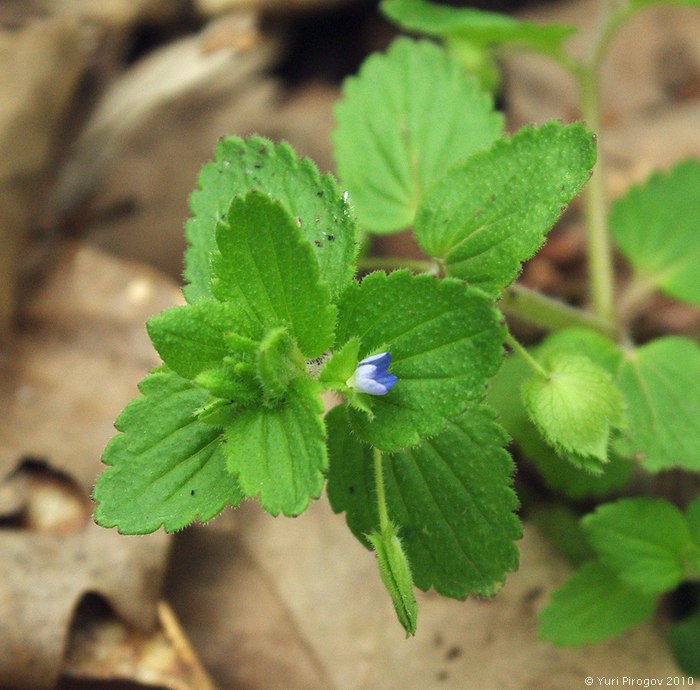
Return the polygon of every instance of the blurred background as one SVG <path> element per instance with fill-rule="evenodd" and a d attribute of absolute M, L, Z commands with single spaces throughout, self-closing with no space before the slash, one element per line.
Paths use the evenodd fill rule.
<path fill-rule="evenodd" d="M 368 52 L 384 49 L 397 34 L 371 0 L 0 0 L 0 561 L 0 688 L 209 688 L 337 690 L 577 687 L 585 676 L 658 676 L 676 673 L 665 646 L 648 627 L 591 650 L 558 650 L 536 641 L 536 613 L 568 570 L 534 528 L 526 528 L 521 567 L 493 602 L 452 602 L 423 594 L 418 637 L 405 643 L 372 561 L 322 499 L 300 519 L 283 521 L 260 514 L 252 503 L 176 536 L 122 537 L 92 524 L 90 495 L 116 415 L 136 393 L 136 384 L 157 361 L 143 327 L 147 317 L 179 301 L 187 199 L 221 135 L 254 133 L 285 140 L 324 171 L 333 169 L 330 139 L 332 112 L 343 78 L 355 72 Z M 603 79 L 604 129 L 600 139 L 608 160 L 607 183 L 611 199 L 652 172 L 700 152 L 700 12 L 686 7 L 658 7 L 637 16 L 618 34 L 606 61 Z M 495 97 L 512 130 L 555 117 L 570 122 L 578 117 L 574 84 L 562 69 L 542 57 L 520 53 L 501 56 L 502 79 Z M 542 251 L 525 269 L 523 281 L 554 296 L 580 300 L 584 288 L 583 239 L 575 201 Z M 537 21 L 562 21 L 581 27 L 570 48 L 582 52 L 597 16 L 598 0 L 504 1 L 462 3 Z M 658 296 L 645 313 L 642 332 L 699 333 L 698 311 Z M 410 237 L 399 234 L 378 242 L 372 251 L 410 257 L 417 250 Z"/>

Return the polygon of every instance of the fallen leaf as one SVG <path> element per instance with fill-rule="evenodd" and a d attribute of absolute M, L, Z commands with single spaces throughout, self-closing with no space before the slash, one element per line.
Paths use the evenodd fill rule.
<path fill-rule="evenodd" d="M 536 612 L 545 604 L 551 591 L 565 580 L 568 570 L 537 531 L 527 527 L 521 546 L 521 569 L 507 579 L 506 585 L 492 601 L 453 601 L 430 593 L 420 594 L 417 637 L 406 641 L 378 576 L 373 554 L 363 548 L 348 532 L 342 516 L 334 515 L 323 498 L 296 519 L 272 519 L 250 501 L 207 526 L 190 530 L 177 537 L 167 591 L 192 641 L 217 681 L 224 687 L 279 689 L 368 690 L 382 688 L 463 690 L 467 688 L 570 688 L 579 686 L 586 675 L 616 677 L 633 670 L 636 677 L 652 677 L 676 674 L 671 656 L 652 626 L 643 626 L 616 640 L 584 649 L 558 649 L 536 639 Z M 215 527 L 219 521 L 228 524 L 229 534 Z"/>
<path fill-rule="evenodd" d="M 91 682 L 125 680 L 149 686 L 155 685 L 170 690 L 216 690 L 214 686 L 185 639 L 170 607 L 163 601 L 158 606 L 159 628 L 148 633 L 134 628 L 118 618 L 93 598 L 85 601 L 77 612 L 61 675 L 66 679 L 80 679 Z"/>
<path fill-rule="evenodd" d="M 0 688 L 51 688 L 57 679 L 74 610 L 87 593 L 100 594 L 122 620 L 141 631 L 153 627 L 170 537 L 162 533 L 132 539 L 98 527 L 92 521 L 91 489 L 101 468 L 100 457 L 107 440 L 114 434 L 113 420 L 137 391 L 136 384 L 158 361 L 145 333 L 145 318 L 181 300 L 177 287 L 153 269 L 111 258 L 86 246 L 71 244 L 58 249 L 53 267 L 28 294 L 15 340 L 0 361 L 0 406 L 3 410 L 0 432 Z"/>

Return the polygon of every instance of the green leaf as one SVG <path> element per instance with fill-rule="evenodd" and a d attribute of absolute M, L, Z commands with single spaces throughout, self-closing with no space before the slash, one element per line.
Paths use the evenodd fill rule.
<path fill-rule="evenodd" d="M 246 320 L 240 318 L 240 313 L 235 306 L 208 299 L 204 299 L 193 305 L 173 307 L 151 318 L 147 324 L 148 333 L 157 351 L 167 366 L 184 378 L 192 379 L 205 370 L 213 368 L 220 364 L 225 357 L 233 354 L 224 335 L 229 331 L 239 329 L 244 332 L 251 327 Z"/>
<path fill-rule="evenodd" d="M 451 422 L 443 432 L 414 448 L 382 457 L 388 516 L 397 525 L 416 585 L 424 591 L 433 586 L 438 593 L 459 599 L 471 592 L 485 596 L 493 595 L 504 580 L 506 572 L 516 569 L 519 555 L 513 542 L 521 537 L 521 529 L 514 513 L 518 500 L 511 487 L 513 464 L 503 446 L 506 438 L 487 407 L 473 405 Z M 330 464 L 327 491 L 335 512 L 345 511 L 348 524 L 355 536 L 366 544 L 365 535 L 377 529 L 378 521 L 371 447 L 360 442 L 352 432 L 345 408 L 336 408 L 328 414 Z"/>
<path fill-rule="evenodd" d="M 613 572 L 597 561 L 586 564 L 566 581 L 563 586 L 554 592 L 550 603 L 539 614 L 539 638 L 559 646 L 575 646 L 597 643 L 619 635 L 627 629 L 641 623 L 652 615 L 656 602 L 656 596 L 641 591 L 621 581 Z"/>
<path fill-rule="evenodd" d="M 540 360 L 548 374 L 547 378 L 536 376 L 524 381 L 521 389 L 524 404 L 532 420 L 549 443 L 562 454 L 572 453 L 578 456 L 590 456 L 601 463 L 608 462 L 608 447 L 612 430 L 620 426 L 623 418 L 623 405 L 621 396 L 608 372 L 583 355 L 565 350 L 550 352 Z"/>
<path fill-rule="evenodd" d="M 666 632 L 667 638 L 679 667 L 682 672 L 695 677 L 700 677 L 700 655 L 698 651 L 700 647 L 700 610 L 696 610 L 690 617 L 670 626 Z"/>
<path fill-rule="evenodd" d="M 679 467 L 694 471 L 700 470 L 700 428 L 697 423 L 700 406 L 700 388 L 696 385 L 700 377 L 700 350 L 694 342 L 684 338 L 671 336 L 652 341 L 636 349 L 621 350 L 602 336 L 584 329 L 567 329 L 547 338 L 547 347 L 567 347 L 578 351 L 610 371 L 624 398 L 627 422 L 624 437 L 615 443 L 615 450 L 623 455 L 637 459 L 646 470 L 653 472 Z"/>
<path fill-rule="evenodd" d="M 572 25 L 553 24 L 539 25 L 534 23 L 518 21 L 508 15 L 480 10 L 468 7 L 452 7 L 429 2 L 425 0 L 384 0 L 380 6 L 383 13 L 405 30 L 445 38 L 465 38 L 478 45 L 501 44 L 512 44 L 556 57 L 561 53 L 563 41 L 578 30 Z"/>
<path fill-rule="evenodd" d="M 601 474 L 593 474 L 572 463 L 576 458 L 571 453 L 563 457 L 544 441 L 541 435 L 528 416 L 519 393 L 520 387 L 531 373 L 529 366 L 517 355 L 509 355 L 490 384 L 487 400 L 499 413 L 499 421 L 517 444 L 524 455 L 532 461 L 545 482 L 551 489 L 575 500 L 591 497 L 601 497 L 626 485 L 632 473 L 633 464 L 613 454 Z"/>
<path fill-rule="evenodd" d="M 413 583 L 410 567 L 396 532 L 396 527 L 390 523 L 384 531 L 370 533 L 367 538 L 375 550 L 381 578 L 391 597 L 398 619 L 406 632 L 406 636 L 415 635 L 417 620 L 417 605 L 413 591 Z"/>
<path fill-rule="evenodd" d="M 582 525 L 588 539 L 604 564 L 616 572 L 623 581 L 645 592 L 658 593 L 669 591 L 683 580 L 685 569 L 685 558 L 691 546 L 690 535 L 685 518 L 677 508 L 665 500 L 645 498 L 633 498 L 602 505 L 582 520 Z"/>
<path fill-rule="evenodd" d="M 224 447 L 229 471 L 236 476 L 245 496 L 258 497 L 264 509 L 272 515 L 282 513 L 288 516 L 298 515 L 306 509 L 310 501 L 320 495 L 328 462 L 325 441 L 325 430 L 322 418 L 323 406 L 318 395 L 319 385 L 311 379 L 300 377 L 291 382 L 284 399 L 275 407 L 247 408 L 240 411 L 225 430 L 226 443 Z"/>
<path fill-rule="evenodd" d="M 479 91 L 475 80 L 465 78 L 459 66 L 443 49 L 429 42 L 417 42 L 402 38 L 394 42 L 386 54 L 374 54 L 367 59 L 356 76 L 345 80 L 342 99 L 335 107 L 337 127 L 333 135 L 334 151 L 341 182 L 348 189 L 361 227 L 377 233 L 394 232 L 410 226 L 425 190 L 455 162 L 492 143 L 502 133 L 502 116 L 494 112 L 491 98 Z"/>
<path fill-rule="evenodd" d="M 654 472 L 675 467 L 696 471 L 700 470 L 700 427 L 697 422 L 700 411 L 700 350 L 694 342 L 680 337 L 666 337 L 651 342 L 635 350 L 626 352 L 618 374 L 618 384 L 626 400 L 630 422 L 628 435 L 618 448 L 623 453 L 637 457 L 647 470 Z"/>
<path fill-rule="evenodd" d="M 141 534 L 153 532 L 162 526 L 169 532 L 181 529 L 196 520 L 205 521 L 217 515 L 227 504 L 237 505 L 243 497 L 234 478 L 227 474 L 225 457 L 222 452 L 222 430 L 197 420 L 196 413 L 208 398 L 208 393 L 172 372 L 163 368 L 154 371 L 139 384 L 142 396 L 130 402 L 114 424 L 121 433 L 111 440 L 104 453 L 103 462 L 109 466 L 98 478 L 94 493 L 97 504 L 95 519 L 102 527 L 116 527 L 123 534 Z"/>
<path fill-rule="evenodd" d="M 420 439 L 440 432 L 448 419 L 458 414 L 468 402 L 482 399 L 487 380 L 496 372 L 501 361 L 504 332 L 500 314 L 482 293 L 453 280 L 440 281 L 428 275 L 413 276 L 406 271 L 396 271 L 388 276 L 380 271 L 369 275 L 359 284 L 355 284 L 342 295 L 339 304 L 337 342 L 343 344 L 355 336 L 361 339 L 360 357 L 388 350 L 392 358 L 390 371 L 398 377 L 396 385 L 384 396 L 359 395 L 371 410 L 374 418 L 358 410 L 351 410 L 352 426 L 362 438 L 381 450 L 390 451 L 417 444 Z"/>
<path fill-rule="evenodd" d="M 441 180 L 428 191 L 417 212 L 414 229 L 417 240 L 426 253 L 442 260 L 449 275 L 463 279 L 495 296 L 518 275 L 522 262 L 530 258 L 543 243 L 546 235 L 571 199 L 578 194 L 588 179 L 596 158 L 595 143 L 592 134 L 579 124 L 565 126 L 557 122 L 550 122 L 539 128 L 524 127 L 512 139 L 500 139 L 490 149 L 479 152 L 451 168 Z"/>
<path fill-rule="evenodd" d="M 700 161 L 689 160 L 677 165 L 667 174 L 656 173 L 641 186 L 632 188 L 625 196 L 614 203 L 611 211 L 610 226 L 617 245 L 646 285 L 659 288 L 668 295 L 700 306 L 700 236 L 697 231 L 700 224 Z"/>
<path fill-rule="evenodd" d="M 184 287 L 185 298 L 191 303 L 212 296 L 210 284 L 212 276 L 210 258 L 216 247 L 217 224 L 226 214 L 233 198 L 256 190 L 280 202 L 291 216 L 298 219 L 302 237 L 311 245 L 319 266 L 319 274 L 335 296 L 351 279 L 354 273 L 355 241 L 355 227 L 349 208 L 331 175 L 320 175 L 315 165 L 307 158 L 299 160 L 290 146 L 285 143 L 275 144 L 261 137 L 254 136 L 247 139 L 227 137 L 218 141 L 215 161 L 205 164 L 199 174 L 198 187 L 189 200 L 193 216 L 186 224 L 186 233 L 189 244 L 185 257 L 185 277 L 189 284 Z"/>
<path fill-rule="evenodd" d="M 327 286 L 319 281 L 318 268 L 310 245 L 302 238 L 296 223 L 281 205 L 261 193 L 251 193 L 243 198 L 236 198 L 231 204 L 227 218 L 220 223 L 217 232 L 218 254 L 213 255 L 212 266 L 214 274 L 212 289 L 216 298 L 230 304 L 249 325 L 258 341 L 268 329 L 280 326 L 287 326 L 302 354 L 309 359 L 320 356 L 332 344 L 335 315 Z"/>

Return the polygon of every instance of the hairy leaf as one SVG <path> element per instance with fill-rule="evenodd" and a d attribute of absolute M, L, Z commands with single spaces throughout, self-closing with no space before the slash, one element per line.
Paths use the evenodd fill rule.
<path fill-rule="evenodd" d="M 667 174 L 656 173 L 642 185 L 631 189 L 623 198 L 616 201 L 612 208 L 610 222 L 612 233 L 618 246 L 644 282 L 652 286 L 656 286 L 672 297 L 695 304 L 700 305 L 700 210 L 700 161 L 690 160 L 677 165 Z"/>
<path fill-rule="evenodd" d="M 571 199 L 579 193 L 589 177 L 596 159 L 594 136 L 579 124 L 565 125 L 552 121 L 539 128 L 525 126 L 511 139 L 501 139 L 487 150 L 481 151 L 453 167 L 424 197 L 416 215 L 414 230 L 419 243 L 426 253 L 443 261 L 448 274 L 462 279 L 494 295 L 516 278 L 523 262 L 531 257 L 543 243 L 546 235 Z"/>
<path fill-rule="evenodd" d="M 388 452 L 418 443 L 420 439 L 438 433 L 450 418 L 458 414 L 468 402 L 481 400 L 486 382 L 496 371 L 501 361 L 504 330 L 499 313 L 482 293 L 453 280 L 440 281 L 428 275 L 413 276 L 404 270 L 388 275 L 379 272 L 371 274 L 342 294 L 339 306 L 337 343 L 343 344 L 355 336 L 361 338 L 360 358 L 379 351 L 389 351 L 392 358 L 390 371 L 398 377 L 396 385 L 384 396 L 360 395 L 372 411 L 374 418 L 359 410 L 351 410 L 352 425 L 363 439 Z"/>
<path fill-rule="evenodd" d="M 531 373 L 529 365 L 516 355 L 509 355 L 495 377 L 490 381 L 487 402 L 498 411 L 499 421 L 521 450 L 535 465 L 546 484 L 553 490 L 575 500 L 593 496 L 600 497 L 624 486 L 632 475 L 633 464 L 612 453 L 609 462 L 602 467 L 602 474 L 592 474 L 573 462 L 577 459 L 573 454 L 559 455 L 544 439 L 527 414 L 519 393 L 521 385 Z"/>
<path fill-rule="evenodd" d="M 563 454 L 571 453 L 582 456 L 590 456 L 602 464 L 607 462 L 611 431 L 621 425 L 623 417 L 623 407 L 622 398 L 609 373 L 583 355 L 565 350 L 555 350 L 540 359 L 548 374 L 547 378 L 538 375 L 526 380 L 521 389 L 524 404 L 532 420 L 548 442 Z"/>
<path fill-rule="evenodd" d="M 167 366 L 184 378 L 193 379 L 204 371 L 218 366 L 224 358 L 233 354 L 225 336 L 227 332 L 236 330 L 240 333 L 252 331 L 251 325 L 232 304 L 222 303 L 212 299 L 203 299 L 193 305 L 173 307 L 150 319 L 147 324 L 148 333 L 157 351 Z"/>
<path fill-rule="evenodd" d="M 652 615 L 656 602 L 656 595 L 643 592 L 619 579 L 616 574 L 597 561 L 586 564 L 566 581 L 563 586 L 553 593 L 551 601 L 539 614 L 539 638 L 560 646 L 575 646 L 597 643 L 609 638 L 618 636 L 627 629 L 641 623 Z"/>
<path fill-rule="evenodd" d="M 341 181 L 348 190 L 361 227 L 377 233 L 394 232 L 410 226 L 425 190 L 455 162 L 492 143 L 502 133 L 502 116 L 494 112 L 491 98 L 478 90 L 476 80 L 465 78 L 459 65 L 442 49 L 434 44 L 401 38 L 394 42 L 386 54 L 376 54 L 369 57 L 357 75 L 346 80 L 343 87 L 343 97 L 335 109 L 337 128 L 333 134 L 334 152 Z"/>
<path fill-rule="evenodd" d="M 114 425 L 121 433 L 114 437 L 105 449 L 103 461 L 109 466 L 98 478 L 94 493 L 97 504 L 95 519 L 103 527 L 116 527 L 124 534 L 142 534 L 152 532 L 163 526 L 166 531 L 179 530 L 196 520 L 205 521 L 215 516 L 228 504 L 237 505 L 243 497 L 236 481 L 226 471 L 226 461 L 222 451 L 222 430 L 198 420 L 196 413 L 209 397 L 207 391 L 195 386 L 175 373 L 163 368 L 151 373 L 140 385 L 142 396 L 129 403 Z"/>
<path fill-rule="evenodd" d="M 700 388 L 696 384 L 700 377 L 700 350 L 695 343 L 686 338 L 671 336 L 658 339 L 637 348 L 621 350 L 604 337 L 585 329 L 567 329 L 551 336 L 544 344 L 548 347 L 564 347 L 576 350 L 610 371 L 613 375 L 625 402 L 627 424 L 622 438 L 615 443 L 615 450 L 623 455 L 637 459 L 645 469 L 654 472 L 678 466 L 693 471 L 700 469 L 700 428 L 697 423 L 700 406 Z"/>
<path fill-rule="evenodd" d="M 291 216 L 298 219 L 301 235 L 311 246 L 318 263 L 320 276 L 328 285 L 332 294 L 336 294 L 351 280 L 356 249 L 354 223 L 347 204 L 331 175 L 321 175 L 312 161 L 306 158 L 299 159 L 287 143 L 274 144 L 269 140 L 256 136 L 245 139 L 231 136 L 220 140 L 216 149 L 216 160 L 203 166 L 198 179 L 198 189 L 191 195 L 190 204 L 193 216 L 186 224 L 186 233 L 189 244 L 185 257 L 185 277 L 188 282 L 183 291 L 189 303 L 211 296 L 211 255 L 217 249 L 216 234 L 218 222 L 225 217 L 233 198 L 256 190 L 280 202 Z"/>
<path fill-rule="evenodd" d="M 249 324 L 255 338 L 259 340 L 270 327 L 287 326 L 302 354 L 309 359 L 320 356 L 332 344 L 335 314 L 327 287 L 319 281 L 317 265 L 310 245 L 302 238 L 296 223 L 281 205 L 260 193 L 250 193 L 246 197 L 233 199 L 227 217 L 218 226 L 217 235 L 218 253 L 214 255 L 212 262 L 214 276 L 212 287 L 215 297 L 230 304 Z"/>
<path fill-rule="evenodd" d="M 514 512 L 517 506 L 517 499 L 511 487 L 513 464 L 503 446 L 507 437 L 493 421 L 493 415 L 487 407 L 473 405 L 451 422 L 443 432 L 414 448 L 383 456 L 383 469 L 389 517 L 396 524 L 417 586 L 424 590 L 433 587 L 441 594 L 457 598 L 473 593 L 485 596 L 493 595 L 504 580 L 505 573 L 517 568 L 518 556 L 514 541 L 521 537 L 520 527 Z M 355 535 L 366 544 L 365 535 L 376 529 L 378 522 L 371 447 L 360 442 L 351 430 L 345 408 L 336 408 L 327 417 L 330 459 L 328 494 L 335 512 L 345 511 L 348 524 Z"/>
<path fill-rule="evenodd" d="M 229 471 L 236 476 L 245 496 L 258 498 L 264 509 L 273 515 L 282 513 L 288 516 L 298 515 L 306 509 L 310 501 L 320 495 L 328 462 L 325 441 L 325 430 L 322 418 L 323 406 L 318 395 L 318 383 L 302 376 L 292 381 L 283 400 L 276 407 L 245 408 L 235 416 L 225 432 L 226 443 L 224 447 Z"/>

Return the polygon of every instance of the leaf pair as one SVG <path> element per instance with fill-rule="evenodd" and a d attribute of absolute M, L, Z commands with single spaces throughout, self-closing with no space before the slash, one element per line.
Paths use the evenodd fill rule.
<path fill-rule="evenodd" d="M 321 492 L 327 460 L 318 384 L 306 377 L 306 360 L 320 356 L 332 343 L 336 317 L 327 286 L 319 280 L 319 266 L 309 243 L 303 239 L 294 219 L 277 203 L 259 192 L 234 199 L 225 217 L 216 223 L 216 250 L 209 266 L 211 297 L 201 297 L 193 304 L 168 310 L 148 321 L 149 334 L 167 368 L 150 376 L 141 387 L 145 397 L 131 403 L 117 428 L 124 433 L 113 440 L 105 454 L 105 463 L 113 466 L 99 478 L 94 497 L 101 503 L 95 516 L 103 526 L 118 526 L 123 531 L 151 531 L 162 524 L 168 529 L 180 528 L 196 517 L 205 520 L 220 511 L 226 501 L 236 505 L 243 495 L 259 498 L 270 513 L 298 514 Z M 217 477 L 217 493 L 199 485 L 210 477 Z"/>
<path fill-rule="evenodd" d="M 599 559 L 588 562 L 553 595 L 551 603 L 540 614 L 540 636 L 561 646 L 594 643 L 615 635 L 649 617 L 654 609 L 658 595 L 671 590 L 681 583 L 688 572 L 700 570 L 700 496 L 688 506 L 685 515 L 668 501 L 645 498 L 625 499 L 602 506 L 582 520 L 583 531 Z"/>
<path fill-rule="evenodd" d="M 412 226 L 422 250 L 439 261 L 447 274 L 466 281 L 495 297 L 518 275 L 522 263 L 535 253 L 560 214 L 589 178 L 596 157 L 594 137 L 582 126 L 551 122 L 540 128 L 525 127 L 511 139 L 501 138 L 502 121 L 488 98 L 477 90 L 475 81 L 466 79 L 445 51 L 430 43 L 398 39 L 385 55 L 371 56 L 357 76 L 346 81 L 343 98 L 335 110 L 338 127 L 334 134 L 334 148 L 341 180 L 347 186 L 361 226 L 378 233 L 394 232 Z"/>

